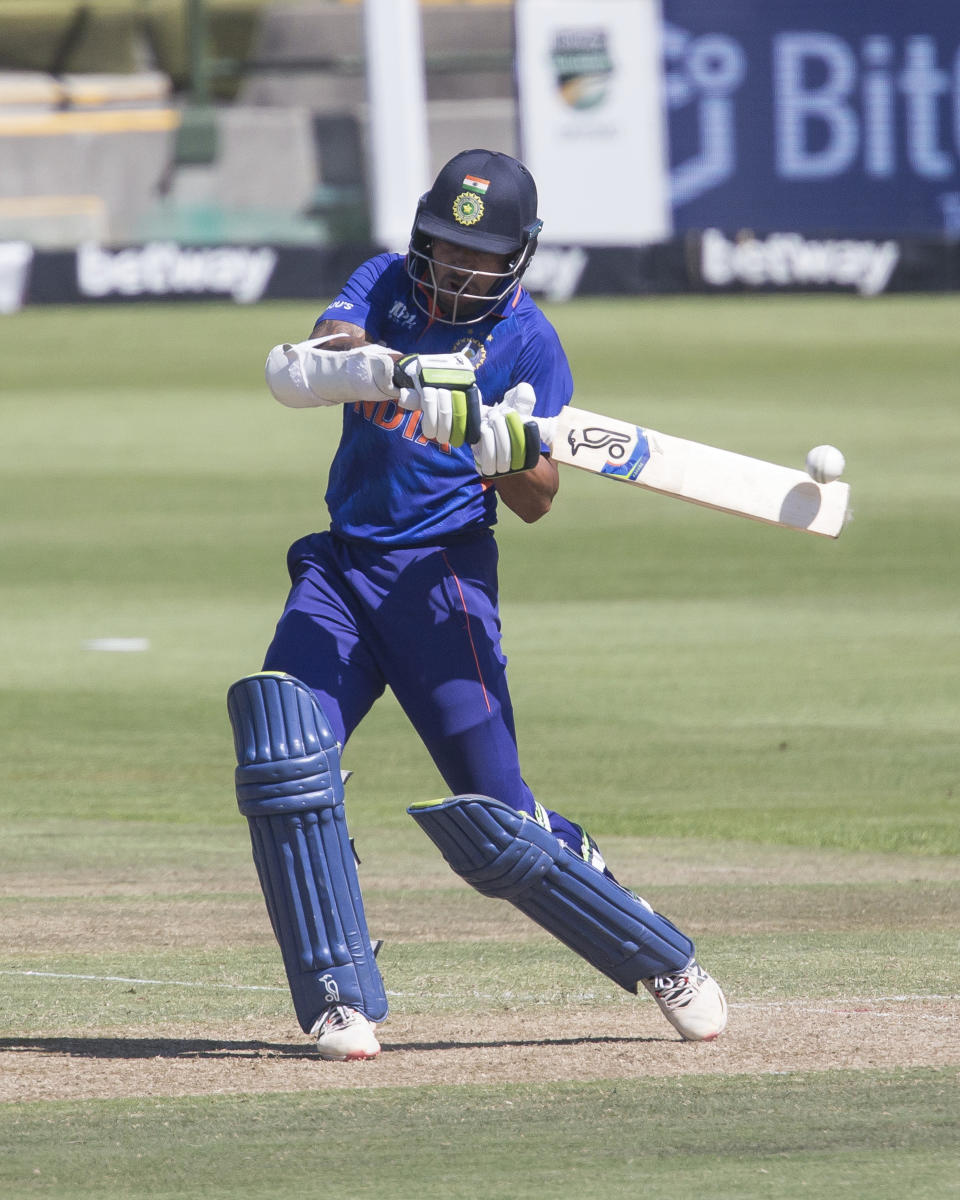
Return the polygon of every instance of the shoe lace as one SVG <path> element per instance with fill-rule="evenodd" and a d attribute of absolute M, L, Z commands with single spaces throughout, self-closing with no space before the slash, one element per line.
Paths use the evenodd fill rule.
<path fill-rule="evenodd" d="M 345 1029 L 351 1024 L 352 1015 L 348 1009 L 339 1004 L 328 1009 L 320 1024 L 319 1032 L 330 1032 Z"/>
<path fill-rule="evenodd" d="M 652 982 L 655 993 L 667 1006 L 675 1008 L 687 1006 L 694 998 L 706 973 L 694 962 L 680 972 L 654 977 Z"/>

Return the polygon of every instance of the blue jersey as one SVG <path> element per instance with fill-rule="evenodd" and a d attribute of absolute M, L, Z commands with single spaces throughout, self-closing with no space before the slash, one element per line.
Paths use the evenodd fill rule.
<path fill-rule="evenodd" d="M 469 447 L 454 449 L 426 440 L 419 431 L 421 413 L 404 411 L 391 401 L 344 405 L 342 438 L 331 467 L 326 497 L 333 531 L 344 538 L 399 546 L 438 543 L 468 532 L 486 529 L 496 522 L 496 489 L 477 474 Z M 472 325 L 451 325 L 431 320 L 414 304 L 403 255 L 382 253 L 362 264 L 319 318 L 345 321 L 364 328 L 369 340 L 399 352 L 431 354 L 463 351 L 473 359 L 484 404 L 497 403 L 511 387 L 526 381 L 536 390 L 536 416 L 554 416 L 571 398 L 573 387 L 569 365 L 555 330 L 526 291 L 519 285 L 494 314 Z"/>

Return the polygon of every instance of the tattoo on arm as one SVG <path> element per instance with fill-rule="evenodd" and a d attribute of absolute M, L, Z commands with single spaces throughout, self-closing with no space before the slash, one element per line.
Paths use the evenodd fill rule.
<path fill-rule="evenodd" d="M 347 351 L 362 346 L 379 344 L 370 341 L 364 328 L 349 322 L 329 319 L 318 321 L 313 330 L 310 338 L 316 338 L 337 335 L 338 340 L 328 344 L 325 348 L 334 351 Z M 400 360 L 402 353 L 388 349 L 395 362 Z"/>
<path fill-rule="evenodd" d="M 310 338 L 315 338 L 333 335 L 340 335 L 338 342 L 330 344 L 330 349 L 345 350 L 362 345 L 369 344 L 365 329 L 349 322 L 328 319 L 317 321 Z"/>

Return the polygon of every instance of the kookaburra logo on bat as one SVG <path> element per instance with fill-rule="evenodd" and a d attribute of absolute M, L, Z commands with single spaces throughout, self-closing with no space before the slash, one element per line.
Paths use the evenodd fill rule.
<path fill-rule="evenodd" d="M 567 437 L 572 455 L 576 455 L 577 451 L 584 448 L 595 450 L 607 450 L 609 458 L 617 461 L 622 460 L 633 438 L 629 433 L 619 432 L 594 426 L 576 430 L 570 430 Z"/>

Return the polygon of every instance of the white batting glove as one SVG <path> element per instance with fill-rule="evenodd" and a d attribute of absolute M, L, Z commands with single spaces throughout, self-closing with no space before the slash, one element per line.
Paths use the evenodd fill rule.
<path fill-rule="evenodd" d="M 479 432 L 482 400 L 476 381 L 474 367 L 465 354 L 408 355 L 397 363 L 392 380 L 400 390 L 398 404 L 403 409 L 422 412 L 420 428 L 424 436 L 439 443 L 457 447 L 475 442 Z"/>
<path fill-rule="evenodd" d="M 398 391 L 392 380 L 394 361 L 389 352 L 381 346 L 365 345 L 346 350 L 327 349 L 328 344 L 342 342 L 342 334 L 334 334 L 294 344 L 286 343 L 273 347 L 266 361 L 265 378 L 274 398 L 288 407 L 301 408 L 395 399 Z"/>
<path fill-rule="evenodd" d="M 536 466 L 541 454 L 541 441 L 539 428 L 535 420 L 531 419 L 536 399 L 533 387 L 527 383 L 522 383 L 507 392 L 501 402 L 483 410 L 479 440 L 472 448 L 477 471 L 483 477 L 494 477 L 526 471 Z"/>

